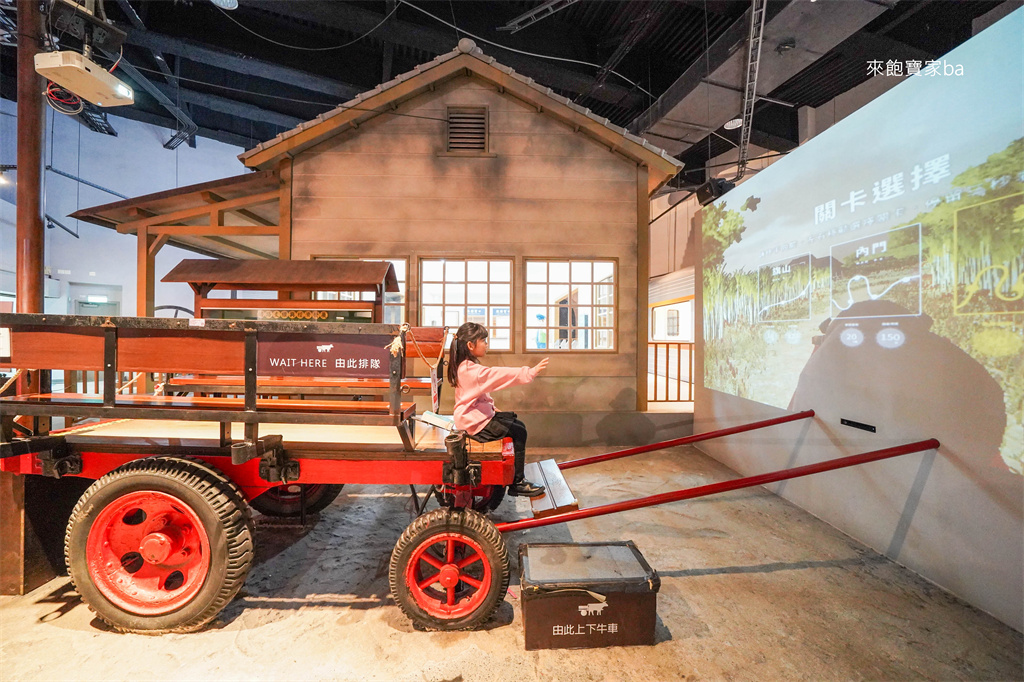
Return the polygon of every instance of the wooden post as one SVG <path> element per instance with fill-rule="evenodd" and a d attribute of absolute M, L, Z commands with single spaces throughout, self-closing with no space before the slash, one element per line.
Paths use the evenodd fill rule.
<path fill-rule="evenodd" d="M 636 312 L 637 316 L 637 346 L 636 350 L 637 366 L 636 388 L 637 392 L 636 409 L 642 412 L 647 410 L 648 358 L 649 325 L 647 320 L 649 297 L 650 249 L 650 199 L 648 193 L 648 181 L 649 171 L 646 166 L 638 166 L 637 181 L 637 260 L 636 264 L 637 276 Z"/>
<path fill-rule="evenodd" d="M 279 164 L 280 187 L 279 216 L 278 224 L 279 228 L 279 260 L 291 260 L 292 209 L 292 186 L 293 178 L 292 171 L 293 163 L 291 158 L 285 158 Z"/>
<path fill-rule="evenodd" d="M 44 34 L 43 19 L 38 3 L 30 0 L 18 0 L 17 91 L 17 145 L 16 233 L 17 311 L 24 313 L 43 313 L 44 228 L 41 190 L 43 157 L 42 148 L 45 117 L 41 92 L 45 82 L 35 72 L 34 57 L 39 50 Z M 42 553 L 40 543 L 27 518 L 25 502 L 26 478 L 8 473 L 0 473 L 0 594 L 24 594 L 52 578 L 55 574 Z M 30 382 L 19 382 L 26 392 L 39 392 L 39 372 L 31 372 Z M 3 440 L 11 439 L 13 433 L 3 433 Z"/>
<path fill-rule="evenodd" d="M 146 226 L 139 226 L 137 234 L 137 317 L 153 317 L 155 304 L 155 255 L 157 248 L 157 236 L 150 233 L 150 229 Z"/>

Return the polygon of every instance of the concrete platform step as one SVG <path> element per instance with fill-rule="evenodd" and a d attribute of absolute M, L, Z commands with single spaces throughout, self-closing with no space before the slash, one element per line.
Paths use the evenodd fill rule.
<path fill-rule="evenodd" d="M 564 512 L 577 510 L 580 504 L 569 487 L 554 459 L 550 459 L 526 464 L 524 471 L 525 478 L 530 481 L 545 486 L 545 494 L 541 496 L 530 499 L 533 513 L 535 518 L 541 518 Z"/>

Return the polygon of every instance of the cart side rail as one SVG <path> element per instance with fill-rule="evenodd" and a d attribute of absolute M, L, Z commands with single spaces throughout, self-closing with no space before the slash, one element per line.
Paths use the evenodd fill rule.
<path fill-rule="evenodd" d="M 789 415 L 689 436 L 618 451 L 563 462 L 558 464 L 558 468 L 562 470 L 598 463 L 692 443 L 754 430 L 813 417 L 815 414 L 814 410 L 807 410 Z"/>
<path fill-rule="evenodd" d="M 556 524 L 711 495 L 815 474 L 924 451 L 936 449 L 941 445 L 936 438 L 926 440 L 778 471 L 676 491 L 562 513 L 541 518 L 527 519 L 496 524 L 499 531 L 504 532 L 516 531 Z"/>

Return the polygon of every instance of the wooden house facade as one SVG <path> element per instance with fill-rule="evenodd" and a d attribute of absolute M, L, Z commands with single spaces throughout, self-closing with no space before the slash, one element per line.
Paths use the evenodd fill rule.
<path fill-rule="evenodd" d="M 490 365 L 520 366 L 550 356 L 550 368 L 531 385 L 502 392 L 497 404 L 527 414 L 572 414 L 578 425 L 589 415 L 644 410 L 646 406 L 650 195 L 680 170 L 682 164 L 661 150 L 488 57 L 467 39 L 456 49 L 239 156 L 254 171 L 274 173 L 280 180 L 280 203 L 270 221 L 281 227 L 279 257 L 295 259 L 390 259 L 396 266 L 403 294 L 390 297 L 391 318 L 425 326 L 480 321 L 491 330 Z M 160 216 L 145 216 L 152 231 Z"/>

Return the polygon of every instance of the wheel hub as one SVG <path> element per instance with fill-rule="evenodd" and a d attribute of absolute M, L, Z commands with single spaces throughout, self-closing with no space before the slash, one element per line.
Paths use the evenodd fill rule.
<path fill-rule="evenodd" d="M 200 591 L 210 569 L 210 539 L 196 511 L 180 498 L 162 491 L 140 490 L 127 493 L 110 502 L 96 517 L 86 541 L 88 568 L 92 582 L 106 599 L 125 612 L 141 615 L 158 615 L 168 613 L 185 605 Z"/>
<path fill-rule="evenodd" d="M 152 564 L 162 564 L 166 563 L 168 558 L 174 553 L 179 543 L 177 542 L 167 534 L 162 532 L 154 532 L 144 537 L 140 545 L 139 552 L 146 561 Z"/>
<path fill-rule="evenodd" d="M 448 588 L 455 587 L 459 581 L 460 570 L 455 564 L 447 564 L 439 570 L 438 581 L 443 587 Z"/>

